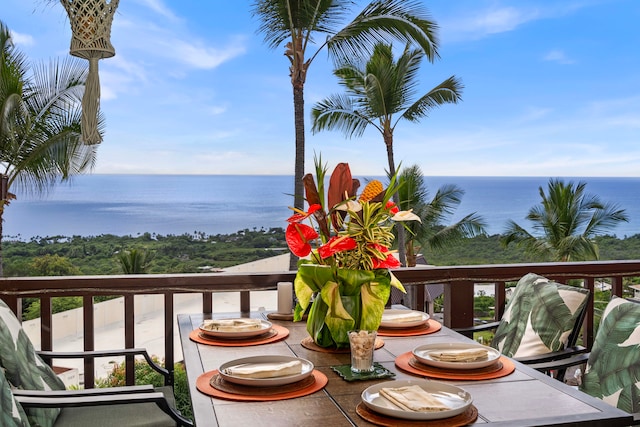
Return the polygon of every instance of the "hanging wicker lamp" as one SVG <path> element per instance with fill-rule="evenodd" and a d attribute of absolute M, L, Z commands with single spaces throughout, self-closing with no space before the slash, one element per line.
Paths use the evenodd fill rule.
<path fill-rule="evenodd" d="M 98 130 L 98 115 L 100 100 L 100 86 L 97 60 L 114 56 L 115 51 L 110 41 L 111 28 L 113 19 L 119 0 L 60 0 L 67 12 L 71 24 L 72 36 L 69 54 L 89 60 L 89 71 L 85 86 L 85 90 L 82 101 L 82 120 L 81 125 L 83 141 L 87 144 L 98 144 L 102 140 Z"/>

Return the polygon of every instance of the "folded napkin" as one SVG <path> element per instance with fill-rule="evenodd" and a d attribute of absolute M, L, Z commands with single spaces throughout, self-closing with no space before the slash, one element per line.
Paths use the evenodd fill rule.
<path fill-rule="evenodd" d="M 489 359 L 488 358 L 489 353 L 487 349 L 479 348 L 470 348 L 468 349 L 453 350 L 433 351 L 428 353 L 431 358 L 438 361 L 451 362 L 469 362 Z"/>
<path fill-rule="evenodd" d="M 258 379 L 280 377 L 298 374 L 302 373 L 302 365 L 301 361 L 295 360 L 290 362 L 260 363 L 251 363 L 230 367 L 223 370 L 225 374 L 237 377 Z"/>
<path fill-rule="evenodd" d="M 385 322 L 397 323 L 404 322 L 409 322 L 423 320 L 423 314 L 418 312 L 408 311 L 407 313 L 393 314 L 385 314 L 383 313 L 382 317 L 382 321 Z"/>
<path fill-rule="evenodd" d="M 446 405 L 441 402 L 431 394 L 417 385 L 392 388 L 381 388 L 379 391 L 380 395 L 393 403 L 393 404 L 406 411 L 421 412 L 436 412 L 445 411 L 451 409 Z"/>
<path fill-rule="evenodd" d="M 204 322 L 202 329 L 213 331 L 228 332 L 238 332 L 262 329 L 262 323 L 260 319 L 240 318 L 238 319 L 225 319 L 209 320 Z"/>

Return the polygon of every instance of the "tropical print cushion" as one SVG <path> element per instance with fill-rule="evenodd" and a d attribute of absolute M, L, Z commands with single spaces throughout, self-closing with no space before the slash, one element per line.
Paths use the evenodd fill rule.
<path fill-rule="evenodd" d="M 640 383 L 640 304 L 622 298 L 614 297 L 606 307 L 602 317 L 592 350 L 590 354 L 580 388 L 581 390 L 610 404 L 630 413 L 640 412 L 640 391 L 638 387 Z"/>
<path fill-rule="evenodd" d="M 589 297 L 589 290 L 557 283 L 536 274 L 530 273 L 520 279 L 509 301 L 491 344 L 495 348 L 505 355 L 513 358 L 535 356 L 563 349 L 567 346 L 569 336 L 584 309 Z"/>
<path fill-rule="evenodd" d="M 65 389 L 64 383 L 54 372 L 36 353 L 32 344 L 13 312 L 4 302 L 0 299 L 0 366 L 5 369 L 6 378 L 15 387 L 27 390 L 61 390 Z M 28 408 L 26 412 L 28 416 L 31 426 L 49 427 L 53 425 L 61 409 Z"/>
<path fill-rule="evenodd" d="M 17 402 L 15 400 L 11 391 L 10 385 L 6 379 L 4 374 L 4 370 L 0 367 L 0 426 L 7 427 L 27 427 L 30 425 L 27 419 L 27 417 L 21 405 Z"/>

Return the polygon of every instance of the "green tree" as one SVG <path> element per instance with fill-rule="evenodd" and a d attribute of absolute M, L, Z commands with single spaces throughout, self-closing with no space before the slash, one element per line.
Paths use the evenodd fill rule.
<path fill-rule="evenodd" d="M 342 130 L 347 137 L 361 136 L 368 127 L 374 127 L 382 136 L 386 149 L 390 176 L 394 176 L 396 172 L 393 150 L 395 128 L 400 121 L 418 122 L 434 108 L 446 103 L 456 103 L 461 99 L 462 83 L 453 75 L 414 101 L 418 84 L 417 76 L 425 52 L 418 49 L 412 49 L 407 45 L 399 59 L 394 61 L 392 46 L 388 44 L 378 43 L 366 64 L 362 64 L 356 59 L 351 58 L 341 63 L 334 73 L 346 91 L 345 95 L 335 94 L 319 102 L 312 108 L 313 132 L 324 130 Z M 405 236 L 400 228 L 398 235 L 400 261 L 405 264 Z M 395 194 L 394 200 L 398 204 L 400 199 Z"/>
<path fill-rule="evenodd" d="M 145 249 L 137 249 L 133 249 L 120 251 L 117 255 L 117 259 L 124 274 L 140 274 L 147 273 L 155 256 L 155 252 Z"/>
<path fill-rule="evenodd" d="M 370 3 L 350 22 L 342 28 L 340 24 L 352 13 L 351 8 L 355 3 L 350 0 L 258 0 L 253 3 L 252 13 L 261 21 L 259 32 L 263 34 L 266 44 L 271 48 L 284 47 L 286 56 L 290 62 L 290 78 L 293 89 L 295 140 L 294 204 L 295 208 L 303 209 L 304 199 L 304 189 L 302 180 L 305 173 L 304 162 L 305 157 L 304 88 L 309 67 L 320 51 L 326 47 L 329 54 L 337 60 L 368 54 L 375 42 L 394 39 L 419 45 L 429 60 L 434 60 L 438 55 L 437 51 L 436 26 L 428 17 L 420 2 L 413 0 L 380 0 Z M 317 50 L 307 58 L 307 49 L 310 45 Z"/>
<path fill-rule="evenodd" d="M 413 212 L 421 218 L 421 222 L 411 221 L 403 223 L 409 231 L 406 242 L 407 265 L 412 267 L 416 265 L 416 256 L 419 249 L 425 246 L 433 250 L 442 249 L 460 241 L 464 238 L 474 237 L 484 233 L 485 224 L 483 218 L 474 212 L 447 226 L 446 221 L 455 211 L 461 202 L 465 191 L 455 185 L 444 185 L 440 187 L 433 198 L 429 201 L 429 192 L 424 182 L 424 176 L 419 166 L 414 165 L 408 168 L 403 169 L 398 178 L 400 185 L 399 189 L 400 209 L 405 210 L 413 209 Z"/>
<path fill-rule="evenodd" d="M 2 276 L 2 226 L 4 209 L 16 195 L 8 191 L 15 186 L 20 190 L 42 194 L 54 187 L 60 180 L 64 181 L 76 174 L 88 171 L 93 167 L 96 157 L 96 147 L 82 143 L 81 134 L 81 100 L 88 69 L 81 60 L 70 58 L 60 61 L 55 60 L 32 68 L 28 66 L 25 56 L 13 46 L 8 28 L 0 21 L 0 174 L 3 183 L 0 198 L 0 276 Z"/>
<path fill-rule="evenodd" d="M 72 264 L 69 259 L 58 255 L 47 254 L 43 256 L 35 258 L 31 264 L 31 276 L 65 276 L 78 275 L 82 274 L 79 268 Z"/>
<path fill-rule="evenodd" d="M 542 186 L 538 188 L 542 200 L 540 205 L 535 206 L 530 209 L 526 219 L 533 223 L 533 234 L 512 220 L 508 221 L 507 230 L 500 241 L 505 248 L 512 243 L 523 247 L 529 255 L 548 261 L 582 261 L 599 259 L 599 250 L 595 237 L 605 234 L 621 222 L 628 222 L 627 214 L 615 204 L 601 202 L 598 196 L 585 194 L 586 183 L 580 182 L 574 187 L 573 181 L 566 183 L 562 180 L 551 178 L 548 184 L 546 194 Z"/>
<path fill-rule="evenodd" d="M 312 108 L 313 132 L 325 130 L 342 130 L 347 137 L 361 136 L 369 126 L 373 127 L 381 134 L 386 148 L 390 176 L 395 175 L 396 171 L 393 153 L 394 131 L 400 121 L 418 122 L 434 108 L 447 103 L 456 103 L 460 101 L 463 87 L 460 81 L 453 75 L 415 100 L 418 84 L 418 70 L 425 55 L 423 51 L 406 46 L 402 55 L 395 62 L 391 45 L 378 43 L 366 64 L 362 64 L 356 59 L 351 58 L 341 63 L 334 73 L 346 91 L 345 95 L 335 94 L 319 102 Z"/>

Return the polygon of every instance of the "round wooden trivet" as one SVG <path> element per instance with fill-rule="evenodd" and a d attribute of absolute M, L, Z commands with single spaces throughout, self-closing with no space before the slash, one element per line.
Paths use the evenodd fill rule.
<path fill-rule="evenodd" d="M 482 373 L 473 372 L 478 370 L 449 370 L 430 367 L 422 364 L 420 370 L 413 366 L 410 361 L 413 357 L 412 352 L 407 352 L 396 357 L 395 364 L 398 368 L 404 371 L 418 376 L 441 379 L 456 380 L 482 380 L 500 378 L 511 374 L 515 369 L 514 363 L 507 357 L 501 356 L 499 360 L 502 365 L 501 369 L 494 372 Z"/>
<path fill-rule="evenodd" d="M 377 413 L 369 409 L 364 403 L 360 402 L 356 407 L 356 413 L 365 420 L 377 425 L 387 427 L 405 427 L 422 426 L 427 427 L 431 426 L 446 427 L 455 427 L 468 425 L 476 420 L 478 416 L 478 410 L 474 405 L 470 405 L 465 412 L 453 417 L 434 420 L 407 420 L 391 417 Z"/>
<path fill-rule="evenodd" d="M 313 370 L 312 374 L 314 381 L 311 385 L 303 389 L 264 396 L 255 393 L 248 395 L 226 392 L 215 388 L 211 386 L 210 381 L 213 376 L 218 374 L 218 370 L 213 370 L 205 373 L 199 376 L 196 381 L 196 388 L 202 393 L 212 397 L 229 400 L 238 401 L 272 401 L 290 399 L 309 395 L 321 390 L 325 387 L 328 382 L 327 376 L 318 370 Z M 256 391 L 261 388 L 255 387 Z"/>
<path fill-rule="evenodd" d="M 460 370 L 441 368 L 431 366 L 421 362 L 413 356 L 409 360 L 409 365 L 426 373 L 435 373 L 448 375 L 453 374 L 460 374 Z M 499 359 L 496 363 L 482 368 L 466 370 L 463 371 L 465 376 L 478 375 L 491 374 L 502 370 L 504 366 Z"/>
<path fill-rule="evenodd" d="M 285 393 L 295 392 L 312 386 L 315 382 L 315 377 L 311 375 L 300 381 L 294 383 L 271 387 L 255 387 L 237 384 L 227 381 L 218 373 L 213 375 L 209 382 L 211 386 L 223 392 L 242 395 L 249 395 L 268 396 Z"/>
<path fill-rule="evenodd" d="M 431 334 L 440 331 L 443 325 L 431 318 L 426 324 L 415 327 L 409 328 L 379 328 L 377 332 L 379 336 L 395 337 L 408 336 L 415 336 Z"/>
<path fill-rule="evenodd" d="M 218 338 L 207 336 L 203 337 L 198 329 L 190 331 L 189 337 L 191 340 L 201 344 L 216 346 L 239 347 L 265 344 L 270 343 L 284 339 L 289 335 L 289 330 L 282 326 L 274 324 L 269 332 L 256 337 L 236 339 L 230 339 Z"/>
<path fill-rule="evenodd" d="M 319 346 L 314 342 L 312 337 L 308 336 L 301 341 L 301 345 L 307 349 L 320 352 L 331 353 L 346 354 L 350 353 L 350 347 L 345 348 L 327 347 L 327 348 Z M 384 346 L 384 342 L 380 337 L 376 337 L 375 345 L 375 349 L 378 349 Z"/>

